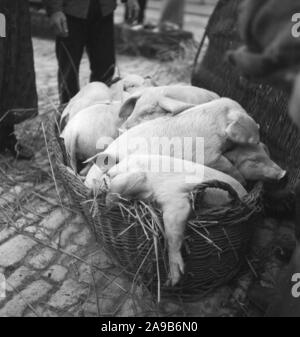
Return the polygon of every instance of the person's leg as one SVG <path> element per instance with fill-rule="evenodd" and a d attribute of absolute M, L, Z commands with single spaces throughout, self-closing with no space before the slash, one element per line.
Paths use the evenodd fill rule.
<path fill-rule="evenodd" d="M 146 7 L 147 5 L 147 0 L 138 0 L 138 1 L 140 8 L 138 18 L 138 24 L 142 24 L 144 23 Z"/>
<path fill-rule="evenodd" d="M 14 124 L 23 121 L 29 117 L 29 110 L 35 114 L 37 113 L 37 94 L 36 90 L 34 66 L 30 24 L 30 16 L 29 5 L 27 1 L 7 1 L 1 1 L 1 12 L 5 13 L 6 19 L 9 24 L 7 25 L 6 38 L 0 39 L 0 137 L 0 152 L 5 152 L 9 149 L 16 157 L 29 159 L 34 154 L 26 151 L 26 145 L 21 146 L 17 146 L 17 140 L 14 133 Z M 18 157 L 16 154 L 16 146 L 18 150 Z"/>
<path fill-rule="evenodd" d="M 184 16 L 185 0 L 164 0 L 163 6 L 160 19 L 159 22 L 159 26 L 163 27 L 166 24 L 170 23 L 177 26 L 178 28 L 182 29 L 183 27 Z"/>
<path fill-rule="evenodd" d="M 113 14 L 102 18 L 100 14 L 97 19 L 90 19 L 88 24 L 89 28 L 88 28 L 87 51 L 89 58 L 90 62 L 91 72 L 90 81 L 100 81 L 106 83 L 110 82 L 113 77 L 115 70 L 115 54 L 114 35 L 114 31 Z"/>
<path fill-rule="evenodd" d="M 86 20 L 75 18 L 67 15 L 69 33 L 68 37 L 57 37 L 56 42 L 56 53 L 59 67 L 58 74 L 58 79 L 60 99 L 61 104 L 67 103 L 79 90 L 79 68 L 83 53 L 86 39 Z"/>
<path fill-rule="evenodd" d="M 10 136 L 14 131 L 13 123 L 9 125 L 2 123 L 0 125 L 0 152 L 6 151 Z"/>
<path fill-rule="evenodd" d="M 143 24 L 145 16 L 145 12 L 148 0 L 138 0 L 138 3 L 140 8 L 137 20 L 138 25 L 139 24 Z M 125 13 L 124 18 L 125 23 L 128 23 L 129 19 L 128 14 L 128 10 L 126 5 L 125 9 Z"/>
<path fill-rule="evenodd" d="M 124 18 L 124 22 L 127 23 L 129 23 L 129 15 L 127 6 L 125 6 Z"/>

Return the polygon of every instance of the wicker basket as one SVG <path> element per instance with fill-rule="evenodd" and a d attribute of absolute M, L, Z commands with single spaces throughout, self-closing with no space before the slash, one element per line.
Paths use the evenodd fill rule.
<path fill-rule="evenodd" d="M 68 167 L 68 161 L 64 146 L 57 133 L 56 124 L 52 120 L 48 127 L 49 148 L 51 153 L 56 175 L 71 196 L 77 209 L 81 211 L 97 239 L 109 253 L 116 259 L 126 272 L 136 279 L 138 275 L 154 294 L 159 290 L 164 295 L 174 294 L 190 299 L 202 295 L 233 278 L 238 272 L 245 255 L 252 236 L 255 219 L 261 211 L 260 197 L 262 189 L 262 184 L 256 184 L 244 200 L 240 201 L 235 192 L 226 184 L 214 181 L 200 185 L 194 199 L 194 213 L 187 226 L 183 251 L 186 271 L 179 285 L 172 289 L 164 286 L 167 277 L 168 265 L 166 244 L 161 231 L 155 231 L 159 235 L 154 239 L 153 230 L 141 226 L 139 219 L 141 218 L 150 224 L 153 219 L 153 209 L 158 223 L 162 224 L 161 211 L 154 205 L 147 205 L 141 202 L 122 201 L 119 206 L 112 209 L 105 208 L 105 191 L 96 200 L 91 200 L 89 191 L 78 177 Z M 233 203 L 224 207 L 211 209 L 200 212 L 198 204 L 203 191 L 210 186 L 227 190 L 233 197 Z"/>

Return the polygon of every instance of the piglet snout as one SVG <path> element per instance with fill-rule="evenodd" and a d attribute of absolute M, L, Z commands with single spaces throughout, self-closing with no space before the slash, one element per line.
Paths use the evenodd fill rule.
<path fill-rule="evenodd" d="M 287 175 L 287 172 L 279 167 L 278 165 L 274 164 L 270 171 L 271 172 L 270 177 L 272 179 L 277 180 L 275 181 L 279 182 L 283 180 L 284 180 Z"/>
<path fill-rule="evenodd" d="M 278 183 L 284 183 L 284 181 L 288 179 L 288 177 L 287 172 L 279 167 L 278 165 L 274 164 L 273 165 L 268 167 L 268 166 L 263 170 L 265 171 L 264 173 L 266 180 L 271 182 L 272 181 Z"/>
<path fill-rule="evenodd" d="M 286 184 L 288 181 L 288 175 L 287 171 L 281 170 L 281 171 L 278 176 L 278 181 L 280 181 L 280 183 Z"/>

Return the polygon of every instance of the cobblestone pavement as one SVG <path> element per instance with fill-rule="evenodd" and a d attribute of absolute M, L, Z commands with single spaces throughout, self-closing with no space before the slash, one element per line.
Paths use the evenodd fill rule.
<path fill-rule="evenodd" d="M 236 309 L 224 304 L 229 302 L 233 292 L 229 287 L 222 287 L 204 300 L 193 304 L 181 305 L 165 301 L 159 307 L 154 304 L 148 294 L 139 286 L 133 286 L 95 240 L 82 218 L 74 209 L 64 192 L 59 186 L 57 191 L 51 172 L 41 124 L 49 108 L 57 104 L 56 67 L 53 42 L 34 39 L 35 59 L 40 107 L 40 116 L 17 127 L 17 134 L 35 149 L 36 155 L 32 162 L 16 161 L 5 155 L 0 156 L 0 271 L 6 278 L 6 296 L 0 296 L 0 316 L 96 316 L 115 315 L 119 316 L 158 315 L 227 316 L 235 315 Z M 133 72 L 148 75 L 152 75 L 162 83 L 168 83 L 172 81 L 187 81 L 190 73 L 189 63 L 178 73 L 178 63 L 163 64 L 145 59 L 119 56 L 119 71 Z M 88 64 L 85 58 L 81 71 L 81 83 L 86 83 L 88 79 Z"/>

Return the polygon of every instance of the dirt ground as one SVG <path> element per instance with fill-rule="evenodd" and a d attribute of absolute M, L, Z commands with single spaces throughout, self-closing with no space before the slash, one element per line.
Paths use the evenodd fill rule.
<path fill-rule="evenodd" d="M 53 108 L 58 105 L 58 98 L 56 74 L 57 70 L 53 41 L 34 39 L 35 60 L 40 116 L 17 127 L 18 136 L 35 150 L 35 159 L 29 162 L 15 160 L 9 156 L 0 155 L 0 270 L 5 276 L 7 282 L 6 297 L 0 297 L 0 316 L 143 316 L 158 315 L 165 316 L 259 316 L 263 313 L 250 303 L 246 295 L 248 287 L 255 280 L 265 288 L 273 288 L 276 276 L 282 265 L 273 255 L 267 256 L 263 267 L 258 270 L 248 270 L 237 280 L 218 289 L 208 296 L 195 303 L 180 304 L 170 300 L 163 301 L 160 305 L 156 305 L 149 294 L 139 285 L 134 287 L 95 240 L 81 216 L 76 211 L 60 186 L 55 184 L 47 151 L 43 124 Z M 186 58 L 170 63 L 164 63 L 139 57 L 118 56 L 118 70 L 121 75 L 125 73 L 134 73 L 153 76 L 160 84 L 179 82 L 189 82 L 191 70 L 193 50 Z M 276 238 L 293 243 L 293 226 L 292 222 L 267 219 L 256 225 L 258 229 L 255 250 L 260 253 L 276 249 Z M 86 57 L 82 64 L 80 77 L 82 86 L 88 82 L 88 63 Z"/>

